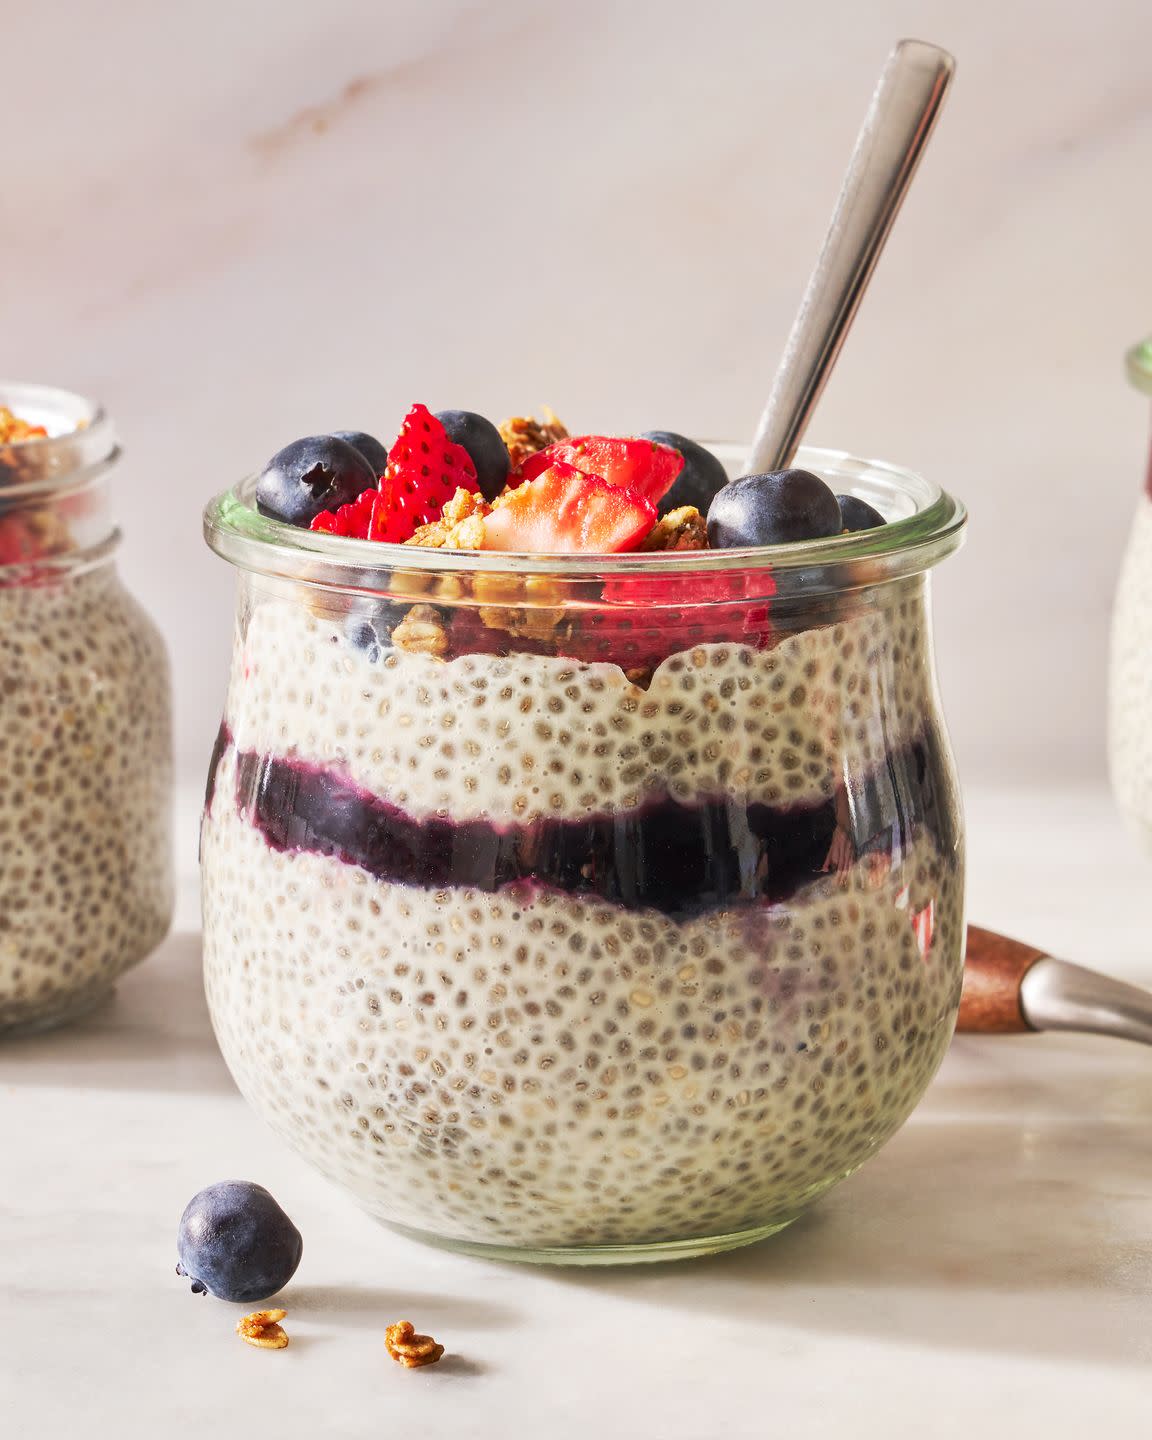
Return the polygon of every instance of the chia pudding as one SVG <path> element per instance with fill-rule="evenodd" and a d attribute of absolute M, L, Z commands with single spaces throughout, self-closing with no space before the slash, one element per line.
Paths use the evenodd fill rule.
<path fill-rule="evenodd" d="M 783 557 L 769 570 L 752 557 L 738 579 L 700 557 L 573 578 L 553 556 L 504 556 L 508 571 L 486 571 L 471 553 L 421 569 L 421 549 L 337 561 L 345 540 L 311 541 L 292 576 L 242 495 L 209 512 L 210 540 L 245 570 L 229 693 L 209 780 L 202 837 L 206 988 L 220 1047 L 245 1096 L 299 1151 L 387 1223 L 463 1248 L 581 1261 L 699 1253 L 771 1234 L 874 1153 L 909 1115 L 945 1054 L 959 1001 L 962 942 L 962 835 L 955 781 L 936 696 L 922 570 L 857 560 L 855 570 Z"/>
<path fill-rule="evenodd" d="M 43 1027 L 78 1015 L 104 997 L 122 971 L 145 957 L 166 934 L 172 907 L 169 825 L 171 765 L 167 658 L 158 632 L 120 583 L 112 558 L 118 537 L 108 516 L 107 475 L 116 447 L 106 418 L 77 397 L 27 386 L 0 390 L 20 414 L 44 416 L 46 433 L 0 444 L 0 693 L 3 697 L 0 766 L 6 780 L 0 792 L 0 1031 Z"/>

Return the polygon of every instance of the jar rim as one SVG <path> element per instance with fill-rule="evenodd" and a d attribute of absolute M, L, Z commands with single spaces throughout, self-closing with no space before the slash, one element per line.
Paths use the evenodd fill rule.
<path fill-rule="evenodd" d="M 818 591 L 890 579 L 927 570 L 959 546 L 967 517 L 965 506 L 938 485 L 909 470 L 881 461 L 859 459 L 839 450 L 805 446 L 797 454 L 795 464 L 815 471 L 839 493 L 852 492 L 892 517 L 883 527 L 822 539 L 767 547 L 675 552 L 636 552 L 613 555 L 447 550 L 352 539 L 301 529 L 260 514 L 251 502 L 257 477 L 251 475 L 210 501 L 204 512 L 204 537 L 213 551 L 240 569 L 275 578 L 344 589 L 381 590 L 381 574 L 391 571 L 430 575 L 490 573 L 582 580 L 622 576 L 754 573 L 792 581 L 790 588 Z M 727 443 L 701 442 L 725 464 L 731 478 L 741 473 L 748 448 Z M 860 579 L 858 562 L 868 562 L 866 579 Z"/>
<path fill-rule="evenodd" d="M 119 458 L 120 450 L 111 416 L 102 404 L 76 392 L 48 385 L 0 379 L 0 403 L 22 419 L 46 427 L 48 435 L 0 445 L 0 487 L 8 497 L 23 498 L 86 487 Z"/>

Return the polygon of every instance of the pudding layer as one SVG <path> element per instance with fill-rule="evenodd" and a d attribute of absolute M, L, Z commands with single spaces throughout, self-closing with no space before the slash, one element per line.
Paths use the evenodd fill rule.
<path fill-rule="evenodd" d="M 381 654 L 358 647 L 349 636 L 358 629 L 349 616 L 314 614 L 299 602 L 262 598 L 237 641 L 225 718 L 239 751 L 284 756 L 343 773 L 366 792 L 384 797 L 414 820 L 429 816 L 519 824 L 635 811 L 655 794 L 684 804 L 733 798 L 742 806 L 814 805 L 834 798 L 845 776 L 876 774 L 891 755 L 916 743 L 936 706 L 920 598 L 909 595 L 836 624 L 789 635 L 765 651 L 738 644 L 703 645 L 672 655 L 656 668 L 646 689 L 631 683 L 617 665 L 537 655 L 464 655 L 450 661 L 394 650 Z"/>

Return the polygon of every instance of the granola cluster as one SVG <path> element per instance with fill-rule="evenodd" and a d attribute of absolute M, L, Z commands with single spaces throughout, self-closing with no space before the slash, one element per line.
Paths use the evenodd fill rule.
<path fill-rule="evenodd" d="M 432 548 L 467 549 L 479 548 L 482 542 L 482 527 L 478 524 L 492 509 L 481 495 L 463 488 L 457 488 L 451 499 L 445 504 L 438 520 L 418 528 L 404 544 Z"/>
<path fill-rule="evenodd" d="M 46 427 L 32 424 L 16 416 L 8 407 L 0 405 L 0 445 L 18 444 L 30 440 L 48 437 Z"/>
<path fill-rule="evenodd" d="M 569 437 L 569 432 L 549 407 L 544 406 L 544 420 L 539 421 L 532 417 L 517 416 L 505 420 L 498 428 L 509 454 L 511 469 L 515 473 L 528 457 L 549 446 Z"/>
<path fill-rule="evenodd" d="M 707 523 L 695 506 L 684 506 L 670 512 L 660 519 L 639 547 L 641 551 L 699 551 L 708 549 Z"/>
<path fill-rule="evenodd" d="M 444 1355 L 444 1346 L 434 1341 L 430 1336 L 417 1334 L 411 1322 L 403 1321 L 389 1326 L 385 1333 L 385 1346 L 390 1357 L 405 1368 L 417 1368 L 436 1363 Z"/>

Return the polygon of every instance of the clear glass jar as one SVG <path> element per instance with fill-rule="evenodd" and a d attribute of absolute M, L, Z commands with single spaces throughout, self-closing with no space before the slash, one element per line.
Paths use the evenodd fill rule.
<path fill-rule="evenodd" d="M 1121 812 L 1152 853 L 1152 453 L 1139 499 L 1115 595 L 1111 636 L 1109 715 L 1109 759 L 1113 791 Z M 1126 365 L 1131 382 L 1143 393 L 1152 395 L 1152 337 L 1128 352 Z"/>
<path fill-rule="evenodd" d="M 120 537 L 110 515 L 110 478 L 120 452 L 106 412 L 78 396 L 46 387 L 2 383 L 0 405 L 47 429 L 48 436 L 0 447 L 0 774 L 0 1032 L 51 1026 L 87 1011 L 107 994 L 120 974 L 154 949 L 169 928 L 173 903 L 170 827 L 172 778 L 168 663 L 160 634 L 120 582 L 114 560 Z"/>
<path fill-rule="evenodd" d="M 750 1242 L 779 1229 L 878 1150 L 915 1107 L 952 1036 L 962 977 L 963 842 L 957 788 L 933 672 L 926 570 L 960 543 L 963 508 L 915 475 L 814 450 L 801 462 L 879 506 L 892 520 L 882 529 L 774 551 L 549 557 L 392 547 L 291 530 L 250 509 L 251 480 L 207 509 L 208 543 L 241 571 L 233 668 L 201 832 L 206 986 L 219 1043 L 243 1094 L 302 1154 L 391 1226 L 457 1249 L 524 1259 L 590 1263 L 691 1256 Z"/>

